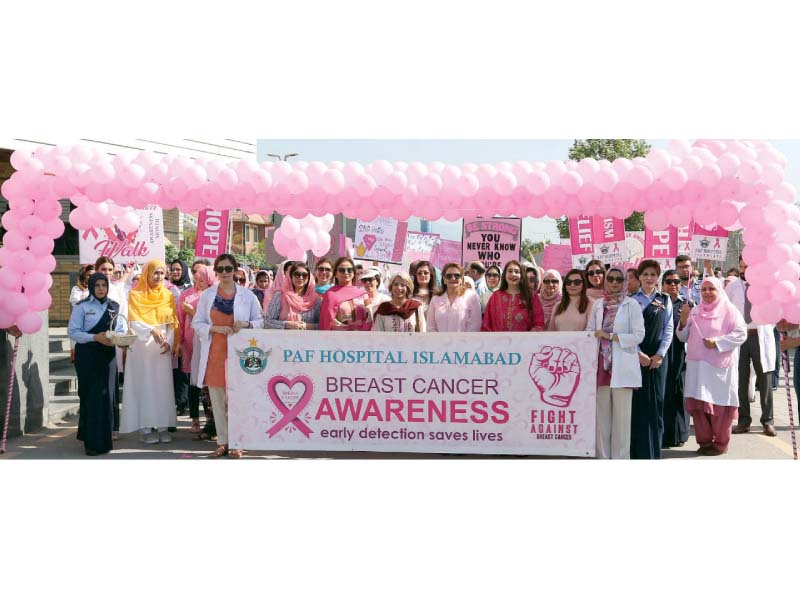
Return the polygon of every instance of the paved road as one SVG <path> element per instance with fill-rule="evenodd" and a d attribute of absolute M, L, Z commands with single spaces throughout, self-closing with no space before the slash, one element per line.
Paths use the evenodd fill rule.
<path fill-rule="evenodd" d="M 217 447 L 212 441 L 194 441 L 189 429 L 190 421 L 188 417 L 180 417 L 177 432 L 169 444 L 146 445 L 139 442 L 137 434 L 122 435 L 110 454 L 99 457 L 88 457 L 84 454 L 82 444 L 76 440 L 77 423 L 75 419 L 61 423 L 35 434 L 30 434 L 9 440 L 6 454 L 0 456 L 0 460 L 21 459 L 76 459 L 99 460 L 134 459 L 202 459 Z M 721 457 L 701 457 L 696 452 L 697 446 L 693 435 L 684 447 L 664 451 L 664 459 L 690 458 L 700 460 L 747 459 L 792 459 L 793 454 L 785 389 L 781 378 L 781 387 L 774 393 L 775 421 L 778 436 L 774 438 L 764 437 L 759 424 L 760 410 L 758 402 L 751 405 L 754 424 L 750 433 L 733 436 L 728 454 Z M 303 458 L 330 459 L 334 458 L 393 459 L 477 459 L 501 458 L 520 461 L 520 457 L 466 455 L 440 455 L 352 452 L 248 452 L 244 459 L 270 459 Z M 796 400 L 793 396 L 794 421 L 798 420 Z M 550 457 L 523 457 L 533 459 Z"/>

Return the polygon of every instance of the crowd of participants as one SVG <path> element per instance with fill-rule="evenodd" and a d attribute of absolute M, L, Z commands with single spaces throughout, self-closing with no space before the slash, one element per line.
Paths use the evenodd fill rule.
<path fill-rule="evenodd" d="M 107 454 L 120 433 L 138 432 L 143 444 L 170 443 L 179 416 L 188 408 L 196 440 L 215 439 L 219 447 L 208 457 L 240 458 L 242 452 L 228 447 L 226 376 L 227 342 L 230 335 L 249 328 L 343 331 L 409 332 L 505 332 L 590 331 L 598 339 L 596 457 L 616 459 L 658 459 L 663 449 L 681 446 L 688 440 L 691 416 L 700 454 L 713 456 L 727 453 L 732 434 L 748 432 L 751 426 L 750 404 L 758 393 L 763 434 L 775 437 L 772 397 L 781 353 L 800 345 L 797 325 L 759 326 L 751 322 L 744 260 L 724 275 L 707 264 L 703 278 L 686 255 L 676 258 L 676 268 L 662 272 L 658 261 L 644 260 L 635 268 L 624 269 L 592 261 L 582 270 L 573 268 L 565 275 L 514 259 L 502 266 L 446 264 L 440 271 L 427 261 L 412 263 L 407 271 L 388 273 L 345 257 L 319 259 L 313 267 L 303 262 L 286 261 L 273 271 L 243 269 L 232 254 L 221 254 L 212 264 L 206 258 L 192 263 L 151 261 L 139 272 L 133 264 L 119 266 L 106 256 L 82 269 L 69 301 L 74 305 L 67 332 L 73 343 L 81 406 L 78 436 L 89 455 Z M 128 348 L 115 348 L 104 333 L 109 330 L 126 331 L 128 323 L 137 340 Z M 800 352 L 794 354 L 794 388 L 800 392 L 798 373 Z M 782 342 L 777 330 L 789 332 Z M 206 421 L 201 428 L 200 405 Z"/>

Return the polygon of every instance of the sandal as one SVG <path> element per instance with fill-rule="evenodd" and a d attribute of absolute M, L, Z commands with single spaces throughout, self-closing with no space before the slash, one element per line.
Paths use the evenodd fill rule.
<path fill-rule="evenodd" d="M 215 451 L 207 455 L 207 458 L 216 459 L 228 455 L 229 451 L 226 446 L 219 446 Z"/>
<path fill-rule="evenodd" d="M 232 449 L 228 451 L 228 458 L 231 459 L 236 459 L 241 458 L 243 454 L 241 450 L 237 449 Z"/>
<path fill-rule="evenodd" d="M 201 433 L 201 428 L 200 424 L 199 419 L 193 419 L 191 427 L 190 432 L 196 434 Z"/>

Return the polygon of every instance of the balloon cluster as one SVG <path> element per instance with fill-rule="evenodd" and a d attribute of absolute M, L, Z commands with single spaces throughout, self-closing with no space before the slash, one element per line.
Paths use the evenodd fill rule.
<path fill-rule="evenodd" d="M 647 227 L 658 230 L 671 226 L 685 227 L 692 221 L 706 227 L 744 228 L 744 257 L 749 266 L 750 293 L 754 320 L 774 324 L 781 316 L 800 322 L 800 245 L 800 210 L 795 204 L 796 189 L 784 179 L 785 157 L 766 141 L 698 140 L 693 144 L 677 139 L 665 149 L 653 149 L 647 156 L 632 159 L 531 162 L 525 161 L 455 165 L 377 160 L 366 165 L 356 162 L 258 162 L 248 159 L 231 162 L 143 152 L 122 153 L 112 157 L 94 147 L 84 145 L 29 148 L 15 151 L 11 159 L 16 171 L 1 190 L 13 207 L 2 219 L 8 231 L 1 260 L 20 276 L 0 275 L 2 288 L 19 294 L 22 274 L 52 272 L 46 237 L 59 237 L 62 227 L 56 208 L 58 198 L 70 198 L 78 207 L 69 218 L 76 228 L 118 226 L 124 231 L 132 228 L 136 217 L 124 207 L 141 208 L 151 203 L 184 211 L 240 209 L 251 214 L 270 214 L 274 211 L 289 216 L 274 237 L 277 252 L 298 257 L 309 249 L 316 254 L 326 253 L 330 244 L 328 229 L 308 218 L 340 213 L 347 217 L 371 221 L 380 215 L 406 221 L 412 214 L 430 220 L 490 215 L 527 217 L 597 215 L 625 218 L 635 211 L 644 211 Z M 0 305 L 0 325 L 29 312 L 28 305 L 13 295 L 10 310 L 4 293 Z M 26 299 L 29 288 L 40 293 L 42 286 L 25 286 Z"/>
<path fill-rule="evenodd" d="M 317 257 L 323 256 L 330 250 L 331 244 L 330 231 L 334 223 L 334 215 L 327 214 L 321 217 L 310 215 L 300 219 L 290 216 L 284 217 L 282 224 L 274 233 L 273 244 L 276 251 L 291 260 L 305 260 L 306 252 L 310 251 Z"/>

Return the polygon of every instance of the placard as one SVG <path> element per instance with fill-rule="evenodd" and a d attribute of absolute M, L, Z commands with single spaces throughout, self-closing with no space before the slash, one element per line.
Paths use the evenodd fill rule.
<path fill-rule="evenodd" d="M 197 235 L 195 247 L 195 257 L 214 259 L 221 254 L 227 252 L 227 244 L 229 215 L 229 211 L 211 210 L 201 210 L 198 216 L 197 229 Z"/>
<path fill-rule="evenodd" d="M 395 219 L 387 217 L 379 217 L 374 220 L 368 222 L 357 220 L 356 225 L 354 242 L 356 259 L 372 260 L 398 264 L 402 262 L 406 234 L 408 226 L 406 222 L 399 222 Z"/>
<path fill-rule="evenodd" d="M 440 234 L 436 233 L 408 231 L 406 235 L 402 264 L 408 267 L 411 263 L 422 260 L 431 261 L 434 250 L 440 239 Z"/>
<path fill-rule="evenodd" d="M 474 218 L 472 219 L 464 219 L 462 239 L 462 259 L 466 265 L 473 261 L 481 261 L 485 267 L 498 266 L 502 269 L 509 260 L 520 260 L 521 232 L 521 218 Z"/>
<path fill-rule="evenodd" d="M 677 228 L 678 236 L 678 240 L 677 255 L 691 255 L 692 239 L 694 223 L 692 221 L 689 226 Z"/>
<path fill-rule="evenodd" d="M 462 264 L 462 243 L 459 241 L 440 239 L 438 244 L 434 247 L 433 255 L 431 261 L 433 265 L 441 270 L 446 265 L 450 263 Z"/>
<path fill-rule="evenodd" d="M 597 339 L 588 332 L 552 332 L 529 334 L 475 333 L 380 334 L 373 332 L 316 332 L 312 335 L 280 330 L 246 330 L 229 337 L 227 366 L 229 446 L 249 450 L 298 450 L 594 456 L 597 355 Z"/>
<path fill-rule="evenodd" d="M 101 229 L 92 228 L 87 230 L 79 230 L 79 258 L 81 264 L 95 263 L 100 256 L 106 256 L 112 258 L 115 262 L 126 263 L 133 261 L 139 264 L 144 264 L 154 259 L 165 260 L 165 254 L 162 209 L 155 205 L 149 205 L 144 208 L 135 210 L 140 220 L 138 229 L 131 231 L 123 231 L 117 226 Z"/>
<path fill-rule="evenodd" d="M 572 268 L 572 253 L 570 245 L 564 244 L 549 244 L 544 247 L 542 262 L 542 268 L 546 270 L 551 269 L 557 270 L 564 277 Z"/>
<path fill-rule="evenodd" d="M 624 220 L 611 217 L 603 217 L 595 216 L 592 220 L 594 251 L 594 258 L 606 264 L 621 264 L 627 257 L 627 251 Z"/>
<path fill-rule="evenodd" d="M 656 231 L 645 228 L 644 258 L 653 259 L 658 261 L 662 269 L 662 271 L 675 268 L 675 258 L 678 254 L 678 232 L 677 228 L 671 226 L 664 230 L 660 230 Z"/>
<path fill-rule="evenodd" d="M 727 253 L 728 231 L 723 228 L 718 226 L 713 229 L 706 229 L 695 223 L 693 229 L 691 253 L 692 260 L 702 260 L 725 261 Z"/>
<path fill-rule="evenodd" d="M 569 219 L 570 243 L 572 258 L 572 268 L 585 269 L 587 264 L 593 259 L 594 254 L 594 250 L 592 218 L 588 216 L 583 215 Z"/>

